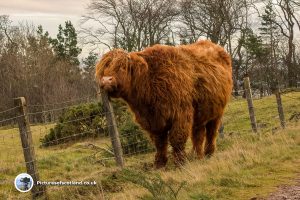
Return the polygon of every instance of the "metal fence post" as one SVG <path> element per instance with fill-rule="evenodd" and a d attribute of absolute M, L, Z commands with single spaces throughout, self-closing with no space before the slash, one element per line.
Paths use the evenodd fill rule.
<path fill-rule="evenodd" d="M 30 128 L 29 119 L 27 113 L 27 108 L 26 101 L 24 97 L 18 97 L 20 98 L 15 98 L 14 101 L 15 106 L 18 106 L 17 113 L 19 117 L 17 118 L 19 129 L 22 146 L 26 165 L 27 172 L 33 179 L 34 183 L 33 187 L 31 191 L 32 193 L 32 199 L 42 198 L 40 197 L 44 196 L 44 199 L 47 199 L 46 192 L 46 187 L 44 186 L 37 186 L 36 184 L 39 179 L 38 169 L 37 169 L 35 153 L 33 144 L 32 135 Z"/>
<path fill-rule="evenodd" d="M 249 115 L 250 117 L 252 130 L 256 133 L 257 131 L 257 125 L 255 115 L 252 96 L 251 90 L 249 77 L 245 77 L 244 80 L 244 84 L 245 90 L 248 106 Z"/>
<path fill-rule="evenodd" d="M 113 148 L 116 162 L 119 167 L 123 168 L 124 166 L 124 162 L 122 149 L 116 122 L 111 103 L 110 103 L 107 95 L 102 89 L 101 92 L 101 97 L 105 112 L 106 118 L 107 120 L 109 133 L 110 135 Z"/>

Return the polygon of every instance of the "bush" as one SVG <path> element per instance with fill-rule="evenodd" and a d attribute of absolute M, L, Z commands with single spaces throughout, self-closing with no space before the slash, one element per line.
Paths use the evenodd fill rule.
<path fill-rule="evenodd" d="M 140 197 L 140 199 L 147 200 L 175 200 L 180 199 L 179 194 L 186 185 L 187 184 L 185 181 L 181 182 L 178 183 L 173 180 L 163 180 L 159 174 L 155 174 L 151 176 L 146 174 L 143 171 L 142 173 L 130 170 L 123 169 L 121 176 L 123 180 L 131 182 L 146 189 L 150 194 L 151 195 L 146 195 L 142 197 Z"/>
<path fill-rule="evenodd" d="M 120 127 L 120 138 L 123 151 L 123 154 L 128 155 L 140 153 L 144 153 L 149 152 L 154 150 L 153 146 L 151 144 L 145 135 L 145 134 L 137 124 L 132 121 L 132 118 L 129 113 L 125 113 L 128 117 L 124 124 Z"/>
<path fill-rule="evenodd" d="M 81 138 L 94 137 L 103 134 L 103 135 L 107 134 L 107 129 L 105 117 L 104 118 L 102 105 L 99 103 L 91 103 L 89 104 L 81 104 L 77 106 L 72 107 L 68 109 L 60 116 L 59 121 L 54 128 L 50 128 L 50 133 L 41 138 L 42 146 L 49 146 L 67 142 L 77 140 Z"/>
<path fill-rule="evenodd" d="M 54 128 L 51 128 L 49 133 L 39 140 L 41 141 L 43 147 L 50 146 L 86 138 L 95 137 L 101 135 L 108 136 L 108 130 L 104 113 L 103 107 L 101 103 L 90 103 L 86 104 L 81 104 L 77 106 L 72 107 L 68 109 L 60 116 L 59 121 Z M 126 106 L 123 102 L 119 101 L 114 101 L 113 103 L 114 111 L 116 119 L 120 132 L 120 137 L 123 153 L 128 155 L 132 154 L 148 152 L 153 150 L 153 146 L 149 142 L 145 135 L 141 129 L 137 124 L 133 122 L 131 114 L 127 111 Z"/>

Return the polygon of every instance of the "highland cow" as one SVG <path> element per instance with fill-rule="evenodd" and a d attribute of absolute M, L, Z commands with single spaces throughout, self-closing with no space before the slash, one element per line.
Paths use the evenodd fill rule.
<path fill-rule="evenodd" d="M 193 44 L 176 46 L 156 45 L 149 47 L 142 51 L 128 53 L 120 49 L 116 49 L 106 53 L 96 67 L 96 76 L 100 83 L 101 89 L 105 90 L 110 97 L 117 98 L 121 98 L 125 100 L 135 115 L 136 121 L 148 132 L 156 148 L 155 163 L 156 168 L 164 167 L 167 162 L 167 147 L 169 141 L 173 149 L 173 154 L 175 163 L 179 164 L 184 162 L 185 156 L 185 145 L 189 135 L 191 135 L 193 146 L 193 150 L 199 159 L 203 158 L 206 155 L 212 155 L 216 148 L 216 140 L 224 109 L 230 98 L 232 87 L 232 74 L 231 59 L 229 55 L 225 52 L 223 48 L 209 41 L 200 41 Z"/>

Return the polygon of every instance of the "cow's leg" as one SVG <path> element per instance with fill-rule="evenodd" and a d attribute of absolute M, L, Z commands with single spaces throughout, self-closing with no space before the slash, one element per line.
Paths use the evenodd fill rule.
<path fill-rule="evenodd" d="M 205 155 L 210 156 L 213 154 L 216 149 L 216 143 L 218 132 L 219 127 L 221 124 L 221 117 L 210 121 L 206 124 L 206 140 L 205 151 Z"/>
<path fill-rule="evenodd" d="M 204 144 L 206 136 L 206 129 L 205 124 L 203 121 L 203 119 L 201 121 L 201 117 L 203 118 L 203 117 L 202 113 L 201 115 L 198 106 L 198 104 L 194 104 L 194 115 L 193 122 L 192 135 L 192 139 L 193 147 L 192 154 L 196 153 L 197 157 L 201 160 L 204 156 Z"/>
<path fill-rule="evenodd" d="M 168 141 L 168 137 L 167 133 L 163 133 L 165 134 L 157 135 L 151 135 L 151 137 L 155 145 L 156 149 L 155 161 L 154 163 L 156 169 L 161 168 L 165 166 L 167 162 L 167 151 Z"/>
<path fill-rule="evenodd" d="M 199 159 L 202 159 L 204 156 L 204 143 L 206 135 L 206 129 L 205 125 L 197 125 L 197 121 L 194 121 L 192 133 L 193 152 L 193 153 L 197 153 L 196 154 Z"/>
<path fill-rule="evenodd" d="M 173 150 L 174 161 L 176 165 L 180 165 L 184 163 L 186 156 L 185 151 L 185 147 L 188 137 L 192 130 L 192 118 L 191 113 L 193 112 L 191 112 L 185 115 L 181 115 L 180 119 L 177 120 L 173 122 L 171 130 L 169 132 L 169 140 Z"/>

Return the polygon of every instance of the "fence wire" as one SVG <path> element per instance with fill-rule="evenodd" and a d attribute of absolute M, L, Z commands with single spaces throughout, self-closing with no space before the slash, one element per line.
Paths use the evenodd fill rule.
<path fill-rule="evenodd" d="M 69 104 L 70 104 L 74 105 L 87 102 L 91 102 L 92 100 L 96 100 L 97 93 L 96 95 L 95 95 L 90 95 L 82 98 L 76 99 L 60 102 L 48 104 L 30 104 L 26 107 L 32 108 L 33 107 L 41 107 L 43 108 L 51 106 L 51 107 L 53 106 L 62 107 L 58 105 Z"/>
<path fill-rule="evenodd" d="M 36 158 L 26 163 L 36 162 L 39 178 L 43 181 L 69 181 L 94 180 L 96 176 L 95 172 L 101 173 L 115 165 L 114 151 L 108 129 L 112 126 L 108 124 L 105 117 L 108 112 L 105 112 L 103 107 L 98 107 L 92 112 L 87 115 L 75 115 L 69 118 L 63 119 L 63 116 L 78 105 L 78 101 L 69 101 L 69 106 L 63 103 L 40 105 L 28 105 L 28 114 L 33 142 L 32 148 L 35 152 Z M 19 172 L 26 172 L 23 152 L 27 147 L 22 147 L 19 130 L 16 125 L 17 119 L 24 116 L 16 114 L 19 107 L 13 107 L 0 112 L 0 114 L 10 117 L 0 118 L 0 169 L 5 175 L 0 180 L 0 190 L 3 185 L 13 191 L 13 186 L 11 182 Z M 126 160 L 130 160 L 133 155 L 150 153 L 154 151 L 154 147 L 147 136 L 137 128 L 133 126 L 126 127 L 125 123 L 129 116 L 125 108 L 121 106 L 115 112 L 123 153 Z M 252 133 L 247 105 L 247 101 L 243 96 L 244 90 L 239 91 L 240 96 L 233 96 L 231 102 L 227 107 L 223 118 L 224 132 L 225 138 L 232 136 Z M 258 96 L 253 100 L 254 104 L 256 120 L 260 131 L 276 132 L 280 127 L 275 97 L 273 95 L 262 98 Z M 300 95 L 293 95 L 286 93 L 281 95 L 287 123 L 292 114 L 298 112 L 300 117 Z M 48 187 L 48 193 L 59 190 L 69 190 L 71 194 L 75 189 L 71 187 L 54 187 Z M 95 187 L 93 187 L 92 192 L 100 196 L 104 196 L 102 187 L 100 183 Z M 51 117 L 44 121 L 43 114 L 54 113 L 55 117 Z M 84 103 L 97 103 L 97 100 L 90 98 L 88 101 L 86 98 Z M 17 192 L 12 195 L 18 195 Z M 36 120 L 33 118 L 41 118 Z M 93 121 L 97 118 L 98 121 Z"/>
<path fill-rule="evenodd" d="M 0 111 L 0 115 L 5 113 L 10 112 L 18 108 L 20 108 L 20 106 L 15 106 L 17 107 L 10 108 L 6 110 L 2 111 Z"/>

